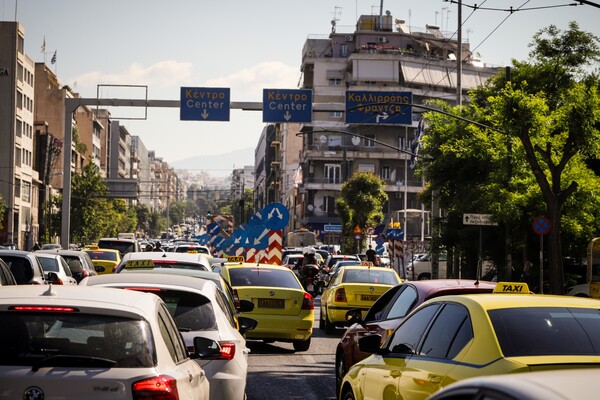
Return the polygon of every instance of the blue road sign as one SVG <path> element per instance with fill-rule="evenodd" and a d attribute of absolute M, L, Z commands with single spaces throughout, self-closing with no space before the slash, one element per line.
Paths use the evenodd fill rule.
<path fill-rule="evenodd" d="M 547 234 L 550 230 L 551 225 L 549 219 L 545 217 L 541 216 L 534 219 L 533 226 L 534 232 L 539 235 L 543 235 Z"/>
<path fill-rule="evenodd" d="M 376 244 L 380 246 L 385 242 L 385 238 L 382 235 L 378 235 L 375 240 Z"/>
<path fill-rule="evenodd" d="M 338 233 L 342 232 L 342 225 L 338 224 L 328 224 L 324 225 L 324 230 L 326 232 L 333 232 Z"/>
<path fill-rule="evenodd" d="M 212 224 L 207 225 L 207 231 L 210 236 L 215 236 L 219 234 L 221 230 L 221 228 L 219 224 L 213 222 Z"/>
<path fill-rule="evenodd" d="M 249 247 L 253 248 L 257 250 L 263 250 L 268 248 L 268 244 L 269 234 L 270 230 L 263 225 L 256 225 L 249 228 L 248 235 Z"/>
<path fill-rule="evenodd" d="M 212 243 L 216 250 L 220 251 L 221 250 L 222 250 L 221 246 L 225 239 L 225 238 L 221 236 L 217 236 L 212 239 L 213 241 L 213 243 Z"/>
<path fill-rule="evenodd" d="M 378 245 L 377 247 L 376 245 L 375 251 L 379 254 L 383 254 L 385 250 L 385 247 L 382 245 Z"/>
<path fill-rule="evenodd" d="M 253 225 L 260 225 L 264 224 L 263 217 L 261 213 L 262 210 L 259 210 L 249 218 L 248 223 L 248 225 L 252 226 Z"/>
<path fill-rule="evenodd" d="M 208 243 L 210 239 L 210 235 L 206 234 L 201 234 L 203 235 L 196 236 L 196 240 L 197 239 L 199 244 L 204 245 Z"/>
<path fill-rule="evenodd" d="M 263 209 L 262 214 L 265 219 L 264 223 L 267 228 L 271 230 L 280 230 L 284 228 L 287 224 L 289 220 L 289 212 L 285 206 L 281 203 L 270 203 Z"/>
<path fill-rule="evenodd" d="M 233 233 L 231 237 L 235 246 L 240 247 L 244 246 L 247 235 L 247 231 L 238 227 Z"/>
<path fill-rule="evenodd" d="M 212 88 L 190 87 L 181 87 L 180 98 L 180 120 L 209 121 L 229 121 L 230 117 L 230 88 Z"/>
<path fill-rule="evenodd" d="M 412 125 L 412 92 L 392 92 L 370 91 L 346 91 L 346 123 L 365 124 L 407 125 Z"/>
<path fill-rule="evenodd" d="M 263 122 L 278 123 L 276 122 L 287 123 L 285 122 L 293 123 L 312 122 L 312 90 L 306 89 L 263 89 Z"/>

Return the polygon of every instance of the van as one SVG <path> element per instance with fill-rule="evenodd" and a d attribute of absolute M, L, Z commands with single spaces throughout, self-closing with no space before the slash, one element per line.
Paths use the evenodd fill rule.
<path fill-rule="evenodd" d="M 415 259 L 409 263 L 406 269 L 407 278 L 410 280 L 419 280 L 432 279 L 432 258 L 431 253 L 426 253 Z M 446 251 L 440 251 L 438 259 L 438 278 L 446 278 L 447 262 L 447 255 Z"/>
<path fill-rule="evenodd" d="M 132 252 L 142 252 L 141 248 L 137 240 L 133 239 L 109 238 L 101 238 L 98 242 L 98 249 L 109 249 L 118 250 L 120 254 L 121 258 L 126 254 Z"/>

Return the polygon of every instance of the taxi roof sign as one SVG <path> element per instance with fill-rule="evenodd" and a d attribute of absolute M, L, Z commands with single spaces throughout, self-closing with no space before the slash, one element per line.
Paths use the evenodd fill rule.
<path fill-rule="evenodd" d="M 227 258 L 227 262 L 235 262 L 244 263 L 245 261 L 245 260 L 244 256 L 228 256 Z"/>
<path fill-rule="evenodd" d="M 125 265 L 126 270 L 127 269 L 153 269 L 155 265 L 154 264 L 153 260 L 128 260 Z"/>
<path fill-rule="evenodd" d="M 520 294 L 529 294 L 530 292 L 529 288 L 527 283 L 519 282 L 498 282 L 493 292 L 496 293 Z"/>
<path fill-rule="evenodd" d="M 374 266 L 373 262 L 369 261 L 363 261 L 359 264 L 362 266 L 367 266 L 371 267 Z"/>

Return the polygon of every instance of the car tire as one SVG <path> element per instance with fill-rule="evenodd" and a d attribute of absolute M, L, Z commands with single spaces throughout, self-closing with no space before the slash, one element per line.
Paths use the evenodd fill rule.
<path fill-rule="evenodd" d="M 294 350 L 297 352 L 301 352 L 306 351 L 309 349 L 311 341 L 310 337 L 309 339 L 308 339 L 304 341 L 294 341 L 293 344 Z"/>
<path fill-rule="evenodd" d="M 431 279 L 431 275 L 428 273 L 422 273 L 424 274 L 419 275 L 418 280 L 429 280 Z"/>
<path fill-rule="evenodd" d="M 336 329 L 334 324 L 330 322 L 327 315 L 327 311 L 325 312 L 324 321 L 324 330 L 327 335 L 331 335 L 335 333 Z"/>
<path fill-rule="evenodd" d="M 336 353 L 335 375 L 336 381 L 336 393 L 339 393 L 343 379 L 347 371 L 347 369 L 342 350 Z"/>
<path fill-rule="evenodd" d="M 349 388 L 341 395 L 340 400 L 355 400 L 355 397 L 353 393 L 351 388 Z"/>

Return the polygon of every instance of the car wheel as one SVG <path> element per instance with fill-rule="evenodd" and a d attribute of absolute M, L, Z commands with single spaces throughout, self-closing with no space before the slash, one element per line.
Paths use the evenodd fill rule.
<path fill-rule="evenodd" d="M 426 273 L 419 275 L 418 280 L 430 280 L 431 278 L 430 274 Z"/>
<path fill-rule="evenodd" d="M 348 388 L 342 395 L 340 399 L 343 400 L 355 400 L 355 397 L 353 393 L 351 388 Z"/>
<path fill-rule="evenodd" d="M 343 352 L 339 351 L 336 355 L 336 393 L 339 393 L 343 379 L 347 371 L 347 369 L 343 355 Z"/>
<path fill-rule="evenodd" d="M 335 333 L 336 329 L 335 330 L 335 325 L 329 321 L 327 314 L 327 312 L 325 312 L 324 321 L 324 327 L 325 333 L 330 335 Z"/>
<path fill-rule="evenodd" d="M 294 350 L 298 352 L 302 351 L 306 351 L 309 349 L 311 341 L 310 337 L 308 340 L 302 341 L 294 341 L 293 344 Z"/>

